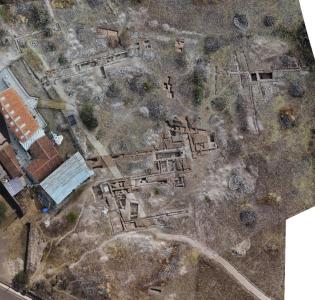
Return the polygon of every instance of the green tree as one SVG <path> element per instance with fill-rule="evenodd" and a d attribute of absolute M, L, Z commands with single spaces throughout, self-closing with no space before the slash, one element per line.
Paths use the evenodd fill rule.
<path fill-rule="evenodd" d="M 66 216 L 66 218 L 67 222 L 71 224 L 75 224 L 78 218 L 78 214 L 74 212 L 69 212 Z"/>
<path fill-rule="evenodd" d="M 19 290 L 23 290 L 27 284 L 28 282 L 28 278 L 27 274 L 23 271 L 20 271 L 20 272 L 16 274 L 12 280 L 12 285 L 14 289 Z"/>
<path fill-rule="evenodd" d="M 193 75 L 194 91 L 194 97 L 195 103 L 196 105 L 200 105 L 202 103 L 204 96 L 204 79 L 202 74 L 200 70 L 195 70 Z"/>
<path fill-rule="evenodd" d="M 40 7 L 36 4 L 32 4 L 30 7 L 29 14 L 29 20 L 32 25 L 37 29 L 46 29 L 47 26 L 49 22 L 49 16 L 47 12 L 47 11 Z"/>
<path fill-rule="evenodd" d="M 91 130 L 97 127 L 98 126 L 98 122 L 95 116 L 94 117 L 94 112 L 92 104 L 90 102 L 86 102 L 82 107 L 79 114 L 80 118 L 86 127 L 90 130 Z"/>

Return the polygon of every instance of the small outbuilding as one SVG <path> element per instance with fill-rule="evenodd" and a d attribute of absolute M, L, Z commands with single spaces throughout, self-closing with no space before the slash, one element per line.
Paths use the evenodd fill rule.
<path fill-rule="evenodd" d="M 44 180 L 39 184 L 47 197 L 52 200 L 55 205 L 59 205 L 61 203 L 74 191 L 83 183 L 89 179 L 95 173 L 87 167 L 84 159 L 81 154 L 78 152 L 71 157 L 62 164 Z"/>

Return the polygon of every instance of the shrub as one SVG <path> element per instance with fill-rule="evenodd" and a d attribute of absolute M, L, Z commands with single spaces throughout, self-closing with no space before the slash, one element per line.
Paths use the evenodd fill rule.
<path fill-rule="evenodd" d="M 287 129 L 292 128 L 296 126 L 296 119 L 295 114 L 293 108 L 284 108 L 279 111 L 279 118 L 280 124 L 282 128 Z"/>
<path fill-rule="evenodd" d="M 202 102 L 204 95 L 204 90 L 203 86 L 196 86 L 194 89 L 194 94 L 195 104 L 200 105 Z"/>
<path fill-rule="evenodd" d="M 308 66 L 313 67 L 314 67 L 314 57 L 311 46 L 308 36 L 305 24 L 303 21 L 297 29 L 295 33 L 296 40 L 298 41 L 298 45 L 303 57 L 304 61 Z"/>
<path fill-rule="evenodd" d="M 255 226 L 257 217 L 255 212 L 251 210 L 245 210 L 241 212 L 240 213 L 240 219 L 241 223 L 247 227 L 251 228 Z"/>
<path fill-rule="evenodd" d="M 176 53 L 174 59 L 176 66 L 182 69 L 185 69 L 187 66 L 187 61 L 186 57 L 184 53 Z"/>
<path fill-rule="evenodd" d="M 193 88 L 194 94 L 194 101 L 196 105 L 200 105 L 202 103 L 204 96 L 204 79 L 201 71 L 199 70 L 195 70 L 193 76 L 194 90 Z"/>
<path fill-rule="evenodd" d="M 95 116 L 94 115 L 93 107 L 90 102 L 86 102 L 82 107 L 79 114 L 80 118 L 86 127 L 90 130 L 91 130 L 97 127 L 98 126 L 98 122 Z"/>
<path fill-rule="evenodd" d="M 272 16 L 265 16 L 263 22 L 266 27 L 270 27 L 274 26 L 275 22 L 275 18 Z"/>
<path fill-rule="evenodd" d="M 47 11 L 35 4 L 33 4 L 30 6 L 29 15 L 29 20 L 32 25 L 37 29 L 45 29 L 49 22 L 49 16 L 47 12 Z"/>
<path fill-rule="evenodd" d="M 23 271 L 20 271 L 20 272 L 16 274 L 12 280 L 12 285 L 14 289 L 19 290 L 23 290 L 28 282 L 28 278 L 27 274 Z"/>
<path fill-rule="evenodd" d="M 112 82 L 110 86 L 108 88 L 106 94 L 106 96 L 112 98 L 120 96 L 121 92 L 121 91 L 116 82 Z"/>
<path fill-rule="evenodd" d="M 204 43 L 204 48 L 205 54 L 209 54 L 215 52 L 220 48 L 219 41 L 216 37 L 211 37 L 209 36 L 205 38 Z"/>
<path fill-rule="evenodd" d="M 63 54 L 59 54 L 61 55 L 58 57 L 58 63 L 61 65 L 65 65 L 69 62 L 68 61 L 64 55 Z"/>
<path fill-rule="evenodd" d="M 78 214 L 74 212 L 69 212 L 66 216 L 66 218 L 67 222 L 71 224 L 75 224 L 78 218 Z"/>
<path fill-rule="evenodd" d="M 225 99 L 224 99 L 220 97 L 216 98 L 211 101 L 211 105 L 212 107 L 215 111 L 219 111 L 219 112 L 224 110 L 226 107 L 226 103 Z"/>
<path fill-rule="evenodd" d="M 293 97 L 303 97 L 305 93 L 304 87 L 299 83 L 295 82 L 296 83 L 291 83 L 288 90 L 289 94 Z"/>
<path fill-rule="evenodd" d="M 7 208 L 6 207 L 4 203 L 0 203 L 0 225 L 3 220 L 4 220 Z"/>

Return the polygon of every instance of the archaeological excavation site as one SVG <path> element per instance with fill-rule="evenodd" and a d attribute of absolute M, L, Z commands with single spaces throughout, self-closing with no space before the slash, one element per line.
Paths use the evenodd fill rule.
<path fill-rule="evenodd" d="M 315 62 L 298 0 L 154 0 L 0 0 L 0 299 L 69 300 L 284 300 L 286 220 L 315 205 L 314 189 L 315 151 Z"/>

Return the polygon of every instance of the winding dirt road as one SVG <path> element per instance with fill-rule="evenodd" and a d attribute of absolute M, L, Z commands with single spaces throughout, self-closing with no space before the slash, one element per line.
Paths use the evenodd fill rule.
<path fill-rule="evenodd" d="M 151 231 L 156 238 L 168 241 L 176 241 L 185 243 L 196 249 L 201 253 L 210 259 L 218 263 L 232 276 L 248 291 L 254 295 L 259 299 L 264 300 L 271 300 L 271 298 L 267 296 L 257 287 L 236 269 L 226 260 L 220 256 L 213 250 L 207 248 L 198 242 L 190 238 L 183 235 L 179 235 L 169 234 L 163 233 L 153 228 Z"/>

